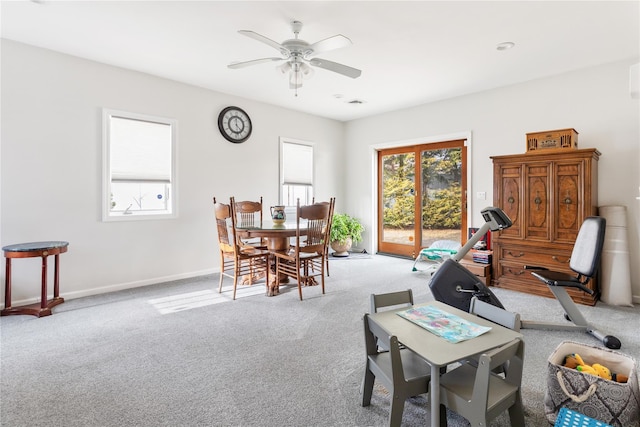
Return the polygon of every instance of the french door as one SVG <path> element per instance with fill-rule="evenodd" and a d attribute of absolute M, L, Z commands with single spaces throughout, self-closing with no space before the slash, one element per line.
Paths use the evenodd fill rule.
<path fill-rule="evenodd" d="M 466 152 L 465 139 L 380 150 L 378 154 L 378 252 L 415 258 L 421 249 L 430 246 L 434 241 L 446 239 L 462 242 L 466 241 L 467 220 L 466 185 Z"/>

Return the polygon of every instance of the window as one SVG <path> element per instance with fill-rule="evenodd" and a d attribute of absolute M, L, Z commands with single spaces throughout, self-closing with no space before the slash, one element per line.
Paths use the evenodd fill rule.
<path fill-rule="evenodd" d="M 104 109 L 103 117 L 103 221 L 158 218 L 175 217 L 175 148 L 176 124 L 175 120 Z"/>
<path fill-rule="evenodd" d="M 299 141 L 287 140 L 281 138 L 281 153 L 280 164 L 281 186 L 281 202 L 287 206 L 295 206 L 299 197 L 301 205 L 310 204 L 313 198 L 313 146 L 308 143 L 304 143 Z"/>

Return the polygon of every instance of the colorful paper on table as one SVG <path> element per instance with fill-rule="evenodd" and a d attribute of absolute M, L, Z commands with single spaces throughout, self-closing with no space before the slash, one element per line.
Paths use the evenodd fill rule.
<path fill-rule="evenodd" d="M 429 306 L 423 306 L 409 309 L 397 312 L 398 315 L 420 326 L 452 343 L 456 343 L 474 338 L 491 330 L 491 327 L 482 326 L 468 321 L 460 317 L 437 308 Z"/>

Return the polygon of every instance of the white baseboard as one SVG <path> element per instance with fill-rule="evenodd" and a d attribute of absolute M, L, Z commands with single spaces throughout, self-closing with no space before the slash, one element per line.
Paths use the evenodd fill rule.
<path fill-rule="evenodd" d="M 85 289 L 77 291 L 64 292 L 64 284 L 61 283 L 60 296 L 67 300 L 102 294 L 151 285 L 179 280 L 202 276 L 220 272 L 220 268 L 213 268 L 204 270 L 167 276 L 159 277 L 126 283 L 116 284 L 95 288 Z M 41 302 L 40 297 L 17 300 L 12 301 L 12 306 L 17 307 Z M 52 294 L 47 298 L 53 298 Z"/>

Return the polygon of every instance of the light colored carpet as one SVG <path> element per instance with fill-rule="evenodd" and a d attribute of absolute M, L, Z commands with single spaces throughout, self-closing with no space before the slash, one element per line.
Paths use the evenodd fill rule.
<path fill-rule="evenodd" d="M 229 282 L 222 295 L 217 293 L 217 275 L 72 300 L 55 308 L 52 316 L 39 319 L 31 316 L 12 316 L 0 318 L 1 346 L 0 426 L 384 426 L 387 422 L 390 398 L 382 386 L 376 386 L 370 407 L 361 407 L 359 389 L 363 373 L 365 353 L 362 332 L 362 314 L 368 310 L 369 294 L 412 288 L 417 303 L 432 300 L 425 273 L 411 271 L 412 260 L 374 255 L 351 262 L 331 261 L 325 296 L 318 286 L 303 289 L 304 301 L 299 302 L 296 286 L 281 286 L 281 295 L 265 298 L 263 284 L 239 287 L 238 299 L 232 302 Z M 599 345 L 595 339 L 583 333 L 524 330 L 526 353 L 523 390 L 528 426 L 545 426 L 543 403 L 547 358 L 561 341 L 570 340 Z M 627 307 L 619 308 L 600 305 L 580 308 L 589 321 L 605 332 L 618 336 L 623 342 L 622 352 L 635 357 L 640 353 L 640 309 Z M 562 310 L 556 301 L 495 288 L 495 293 L 508 310 L 519 312 L 525 320 L 562 320 Z M 425 395 L 406 401 L 403 426 L 429 426 L 429 414 Z M 469 425 L 463 418 L 450 413 L 449 426 L 460 427 Z M 509 426 L 507 414 L 499 416 L 491 426 Z M 64 297 L 64 276 L 60 290 Z"/>

